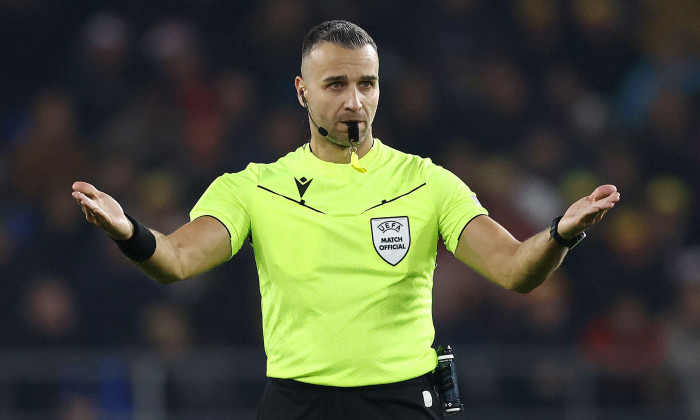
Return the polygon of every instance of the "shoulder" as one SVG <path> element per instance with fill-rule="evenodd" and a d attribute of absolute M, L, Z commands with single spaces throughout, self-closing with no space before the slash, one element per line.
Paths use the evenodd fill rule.
<path fill-rule="evenodd" d="M 260 176 L 264 168 L 264 164 L 250 162 L 243 170 L 236 172 L 225 173 L 219 176 L 214 182 L 215 184 L 218 183 L 223 184 L 238 183 L 245 180 L 252 181 L 257 180 Z"/>
<path fill-rule="evenodd" d="M 377 139 L 381 158 L 383 166 L 387 166 L 405 175 L 407 171 L 413 172 L 418 175 L 421 174 L 426 174 L 438 166 L 434 164 L 430 158 L 426 158 L 418 155 L 407 153 L 385 144 Z"/>
<path fill-rule="evenodd" d="M 246 169 L 256 172 L 259 178 L 264 178 L 267 176 L 293 171 L 297 168 L 304 165 L 304 162 L 306 158 L 305 153 L 307 152 L 308 144 L 305 144 L 290 152 L 273 162 L 267 163 L 251 163 Z"/>
<path fill-rule="evenodd" d="M 250 162 L 243 170 L 236 172 L 224 173 L 216 179 L 225 182 L 225 181 L 238 179 L 242 178 L 247 179 L 253 179 L 258 180 L 272 173 L 288 170 L 297 165 L 301 164 L 303 157 L 304 146 L 302 146 L 291 152 L 290 152 L 273 162 L 266 163 Z"/>
<path fill-rule="evenodd" d="M 386 145 L 382 144 L 382 151 L 386 156 L 386 160 L 392 167 L 394 173 L 407 177 L 417 178 L 425 182 L 428 188 L 434 196 L 441 200 L 445 197 L 454 194 L 473 194 L 464 181 L 455 174 L 446 168 L 433 162 L 431 158 L 422 157 L 417 155 L 406 153 Z"/>

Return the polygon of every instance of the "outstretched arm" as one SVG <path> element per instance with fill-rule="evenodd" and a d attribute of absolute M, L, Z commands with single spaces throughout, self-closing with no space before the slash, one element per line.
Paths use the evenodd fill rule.
<path fill-rule="evenodd" d="M 467 225 L 460 237 L 455 254 L 460 260 L 491 280 L 511 290 L 526 293 L 540 285 L 561 263 L 568 249 L 554 240 L 550 240 L 549 228 L 523 242 L 518 241 L 506 229 L 489 217 L 483 216 L 474 219 Z M 592 194 L 577 201 L 568 208 L 558 225 L 559 234 L 566 240 L 573 238 L 601 220 L 605 213 L 619 201 L 620 195 L 614 185 L 601 185 Z"/>
<path fill-rule="evenodd" d="M 145 261 L 135 264 L 151 277 L 163 283 L 170 283 L 202 273 L 226 261 L 231 255 L 230 237 L 226 228 L 217 220 L 211 217 L 200 217 L 184 225 L 168 236 L 151 229 L 156 239 L 155 253 Z M 118 202 L 110 196 L 86 182 L 74 182 L 72 195 L 81 207 L 86 216 L 87 221 L 101 228 L 113 239 L 124 240 L 131 238 L 134 231 L 134 226 L 124 213 Z"/>

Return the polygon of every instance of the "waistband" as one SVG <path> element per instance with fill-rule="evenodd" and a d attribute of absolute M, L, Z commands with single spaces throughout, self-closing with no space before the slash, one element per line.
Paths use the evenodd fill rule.
<path fill-rule="evenodd" d="M 292 379 L 288 379 L 268 377 L 270 383 L 291 389 L 324 390 L 347 390 L 354 391 L 361 390 L 383 390 L 398 389 L 419 386 L 433 386 L 432 371 L 420 376 L 406 380 L 398 382 L 383 384 L 370 385 L 350 387 L 344 387 L 321 385 L 308 383 Z"/>

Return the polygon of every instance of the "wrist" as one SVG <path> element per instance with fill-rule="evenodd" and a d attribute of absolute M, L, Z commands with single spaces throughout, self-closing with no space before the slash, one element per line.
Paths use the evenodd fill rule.
<path fill-rule="evenodd" d="M 566 240 L 571 240 L 577 236 L 574 225 L 571 221 L 571 218 L 566 218 L 562 215 L 555 218 L 557 220 L 556 227 L 556 231 L 560 236 Z M 551 222 L 554 223 L 554 220 Z"/>
<path fill-rule="evenodd" d="M 132 226 L 131 235 L 124 239 L 120 239 L 112 238 L 117 244 L 122 253 L 131 259 L 137 262 L 143 262 L 149 259 L 155 253 L 156 245 L 156 239 L 152 232 L 148 228 L 126 213 L 124 214 Z"/>
<path fill-rule="evenodd" d="M 111 234 L 109 235 L 112 240 L 117 241 L 124 241 L 128 240 L 133 237 L 136 228 L 134 223 L 132 222 L 132 218 L 125 213 L 125 216 L 128 222 L 128 226 L 129 226 L 127 233 L 123 234 L 117 234 L 116 236 Z"/>
<path fill-rule="evenodd" d="M 576 235 L 572 236 L 569 234 L 562 235 L 559 231 L 559 223 L 564 216 L 559 216 L 553 220 L 550 229 L 550 241 L 553 239 L 560 244 L 570 249 L 574 247 L 583 240 L 586 236 L 585 232 L 582 232 Z"/>

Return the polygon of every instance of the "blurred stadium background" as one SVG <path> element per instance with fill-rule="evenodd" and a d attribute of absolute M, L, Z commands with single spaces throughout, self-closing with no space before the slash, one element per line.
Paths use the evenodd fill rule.
<path fill-rule="evenodd" d="M 522 239 L 542 229 L 572 201 L 588 193 L 600 182 L 617 184 L 624 199 L 572 254 L 549 282 L 527 296 L 498 289 L 462 266 L 441 246 L 435 276 L 435 319 L 438 341 L 456 347 L 463 401 L 470 419 L 700 419 L 700 176 L 700 2 L 693 0 L 470 0 L 410 1 L 266 0 L 254 2 L 216 0 L 124 1 L 1 0 L 0 5 L 0 408 L 1 419 L 252 419 L 265 381 L 256 272 L 250 247 L 223 266 L 199 278 L 168 287 L 155 283 L 133 268 L 102 233 L 85 222 L 69 191 L 73 180 L 87 180 L 111 194 L 142 221 L 167 233 L 186 221 L 191 206 L 217 174 L 241 170 L 248 161 L 269 162 L 307 141 L 306 116 L 296 101 L 292 80 L 298 73 L 301 40 L 309 28 L 327 18 L 346 18 L 369 30 L 379 45 L 382 93 L 374 134 L 393 147 L 430 157 L 465 179 L 494 217 Z"/>

